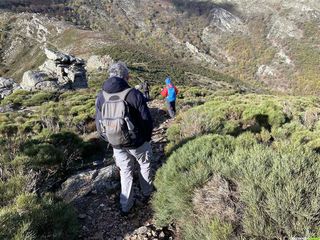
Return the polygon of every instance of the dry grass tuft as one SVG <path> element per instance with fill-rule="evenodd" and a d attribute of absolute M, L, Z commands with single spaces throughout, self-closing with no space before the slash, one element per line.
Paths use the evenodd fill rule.
<path fill-rule="evenodd" d="M 219 219 L 220 221 L 232 223 L 232 225 L 239 225 L 241 218 L 242 208 L 239 202 L 239 194 L 236 185 L 225 179 L 219 175 L 215 174 L 203 187 L 195 190 L 193 200 L 192 199 L 195 213 L 200 216 L 205 216 L 211 218 Z"/>

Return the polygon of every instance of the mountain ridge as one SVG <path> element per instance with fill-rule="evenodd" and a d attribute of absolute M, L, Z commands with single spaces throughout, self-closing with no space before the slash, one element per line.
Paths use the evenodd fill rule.
<path fill-rule="evenodd" d="M 122 44 L 131 43 L 140 43 L 159 52 L 170 54 L 175 58 L 196 63 L 232 76 L 243 81 L 265 84 L 272 89 L 278 91 L 304 94 L 309 93 L 316 94 L 318 89 L 317 67 L 319 62 L 320 43 L 317 36 L 320 36 L 319 23 L 320 9 L 318 1 L 303 1 L 297 0 L 289 2 L 277 0 L 269 1 L 190 1 L 175 0 L 171 1 L 155 1 L 137 0 L 133 1 L 115 0 L 92 1 L 73 0 L 58 4 L 64 7 L 63 9 L 66 20 L 89 28 L 115 41 L 122 39 Z M 61 18 L 60 10 L 56 10 L 56 15 Z M 305 54 L 310 54 L 311 61 L 306 58 Z M 54 14 L 53 10 L 46 14 Z M 71 28 L 79 28 L 75 26 Z"/>

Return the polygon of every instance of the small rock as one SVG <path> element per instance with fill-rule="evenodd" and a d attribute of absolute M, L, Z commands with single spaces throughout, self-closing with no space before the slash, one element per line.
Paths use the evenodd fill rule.
<path fill-rule="evenodd" d="M 90 215 L 94 215 L 94 211 L 93 210 L 89 210 L 88 212 Z"/>
<path fill-rule="evenodd" d="M 92 190 L 91 193 L 95 195 L 97 194 L 97 190 Z"/>
<path fill-rule="evenodd" d="M 94 166 L 98 166 L 103 164 L 103 162 L 101 161 L 95 161 L 91 164 Z"/>
<path fill-rule="evenodd" d="M 159 238 L 164 238 L 165 236 L 165 234 L 162 230 L 160 234 L 159 233 Z"/>
<path fill-rule="evenodd" d="M 90 230 L 85 226 L 83 226 L 82 229 L 84 232 L 89 232 Z"/>
<path fill-rule="evenodd" d="M 117 235 L 116 240 L 123 240 L 123 237 L 122 236 L 118 236 Z"/>
<path fill-rule="evenodd" d="M 88 216 L 85 214 L 79 214 L 78 217 L 80 219 L 84 219 Z"/>
<path fill-rule="evenodd" d="M 148 232 L 148 228 L 145 226 L 143 226 L 139 228 L 135 231 L 136 233 L 137 234 L 146 234 Z"/>

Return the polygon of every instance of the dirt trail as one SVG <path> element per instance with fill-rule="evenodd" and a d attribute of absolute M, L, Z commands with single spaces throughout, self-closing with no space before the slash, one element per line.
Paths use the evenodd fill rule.
<path fill-rule="evenodd" d="M 110 194 L 104 192 L 98 193 L 100 192 L 91 193 L 82 198 L 77 200 L 74 204 L 78 212 L 78 216 L 80 224 L 80 230 L 79 239 L 99 240 L 112 239 L 118 240 L 125 239 L 139 240 L 150 239 L 174 239 L 174 229 L 170 226 L 165 228 L 157 229 L 154 224 L 153 213 L 150 204 L 151 203 L 145 204 L 139 201 L 140 194 L 138 181 L 135 178 L 134 190 L 137 198 L 136 203 L 130 214 L 126 217 L 122 217 L 118 209 L 119 195 L 119 189 L 117 192 Z M 168 120 L 168 115 L 162 109 L 164 105 L 162 100 L 153 100 L 149 105 L 154 121 L 154 130 L 152 140 L 152 144 L 154 155 L 154 170 L 158 169 L 162 164 L 165 159 L 164 154 L 164 149 L 167 142 L 166 135 L 166 131 L 172 122 L 172 120 Z"/>

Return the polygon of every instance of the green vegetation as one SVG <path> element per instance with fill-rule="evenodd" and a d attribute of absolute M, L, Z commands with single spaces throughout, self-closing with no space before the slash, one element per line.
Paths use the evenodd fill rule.
<path fill-rule="evenodd" d="M 38 106 L 49 101 L 54 101 L 58 95 L 58 93 L 56 92 L 41 92 L 43 91 L 32 92 L 24 90 L 18 90 L 4 99 L 0 102 L 0 106 L 4 106 L 9 105 L 14 107 L 15 108 L 25 107 L 32 106 Z"/>
<path fill-rule="evenodd" d="M 180 115 L 178 130 L 179 134 L 175 134 L 170 140 L 175 144 L 186 139 L 208 133 L 229 134 L 227 135 L 237 136 L 246 131 L 257 133 L 261 133 L 265 130 L 269 132 L 271 138 L 277 140 L 287 139 L 288 137 L 295 138 L 296 134 L 303 134 L 315 132 L 320 130 L 318 122 L 319 118 L 318 107 L 320 103 L 317 98 L 307 97 L 287 97 L 249 94 L 250 95 L 239 95 L 223 96 L 214 98 L 210 101 L 201 106 L 191 109 Z"/>
<path fill-rule="evenodd" d="M 26 46 L 22 47 L 17 45 L 17 49 L 18 47 L 20 48 L 17 55 L 15 55 L 13 60 L 11 61 L 9 67 L 7 64 L 6 67 L 6 76 L 9 76 L 15 79 L 19 82 L 22 80 L 23 75 L 26 71 L 38 68 L 41 64 L 45 61 L 46 57 L 43 51 L 44 50 L 41 50 L 39 46 L 35 46 L 31 45 L 32 46 Z"/>
<path fill-rule="evenodd" d="M 320 176 L 319 153 L 319 100 L 315 98 L 307 98 L 283 97 L 260 95 L 232 95 L 234 96 L 215 97 L 209 102 L 189 110 L 179 115 L 176 123 L 168 131 L 168 137 L 171 142 L 167 149 L 169 158 L 166 164 L 158 171 L 155 183 L 157 190 L 153 200 L 157 223 L 163 225 L 173 222 L 177 223 L 184 239 L 282 239 L 288 237 L 319 236 L 319 229 L 320 193 L 318 189 Z M 200 190 L 217 175 L 222 176 L 237 193 L 238 197 L 231 197 L 232 207 L 236 220 L 224 217 L 225 212 L 211 211 L 205 206 L 206 211 L 197 214 L 199 207 L 195 199 L 197 190 Z M 221 209 L 227 202 L 216 202 L 221 191 L 222 184 L 219 191 L 213 192 L 213 196 L 204 202 L 213 209 Z"/>
<path fill-rule="evenodd" d="M 292 50 L 292 57 L 296 62 L 299 73 L 296 77 L 296 83 L 294 89 L 296 94 L 318 94 L 320 89 L 319 80 L 320 80 L 319 73 L 320 57 L 319 59 L 320 50 L 316 46 L 320 44 L 320 31 L 315 23 L 310 22 L 306 22 L 302 27 L 305 31 L 305 36 L 302 42 L 292 41 L 289 43 Z"/>
<path fill-rule="evenodd" d="M 21 194 L 15 198 L 14 204 L 0 209 L 0 238 L 3 239 L 32 240 L 39 239 L 77 239 L 77 225 L 75 212 L 66 204 L 56 201 L 52 196 L 48 195 L 40 199 L 35 194 Z"/>
<path fill-rule="evenodd" d="M 231 65 L 227 71 L 227 73 L 234 77 L 243 81 L 251 81 L 255 79 L 255 75 L 260 65 L 267 64 L 271 62 L 274 57 L 276 53 L 276 49 L 270 47 L 268 42 L 266 42 L 265 37 L 260 33 L 253 38 L 246 37 L 242 36 L 237 36 L 229 37 L 223 40 L 225 43 L 225 48 L 228 53 L 237 60 Z M 256 23 L 257 27 L 260 25 Z"/>
<path fill-rule="evenodd" d="M 55 92 L 39 92 L 17 91 L 0 102 L 0 106 L 4 106 L 8 105 L 16 109 L 23 107 L 32 107 L 32 111 L 27 111 L 13 112 L 4 114 L 0 114 L 1 123 L 0 124 L 0 129 L 9 126 L 16 126 L 19 132 L 26 133 L 30 135 L 44 133 L 45 135 L 47 131 L 54 132 L 59 132 L 65 130 L 77 132 L 82 134 L 94 131 L 94 107 L 96 92 L 95 90 L 82 90 L 75 92 L 67 92 L 63 93 Z"/>
<path fill-rule="evenodd" d="M 82 136 L 95 131 L 94 118 L 94 106 L 96 91 L 95 89 L 65 92 L 30 92 L 20 90 L 0 101 L 0 106 L 10 106 L 16 111 L 4 113 L 0 113 L 0 239 L 77 239 L 78 227 L 76 215 L 72 207 L 51 196 L 62 181 L 79 169 L 92 164 L 92 161 L 105 152 L 105 143 L 98 139 L 83 140 Z"/>
<path fill-rule="evenodd" d="M 220 81 L 221 82 L 226 82 L 231 84 L 240 82 L 228 76 L 204 67 L 200 66 L 197 64 L 188 63 L 183 61 L 177 60 L 168 55 L 160 55 L 151 49 L 146 49 L 138 45 L 114 45 L 101 49 L 96 53 L 101 55 L 108 54 L 116 61 L 120 60 L 126 62 L 131 70 L 132 78 L 138 77 L 149 80 L 152 84 L 162 84 L 167 76 L 170 76 L 176 84 L 180 84 L 186 86 L 192 85 L 197 86 L 202 81 L 197 81 L 193 75 L 198 75 L 198 78 L 208 78 L 211 80 L 205 84 L 207 88 L 212 88 L 210 82 Z"/>
<path fill-rule="evenodd" d="M 75 134 L 67 133 L 52 134 L 46 139 L 36 140 L 17 133 L 17 128 L 8 126 L 7 129 L 2 128 L 1 131 L 2 140 L 0 142 L 0 164 L 1 168 L 0 181 L 0 239 L 65 239 L 66 235 L 70 239 L 75 239 L 77 232 L 77 224 L 75 212 L 70 206 L 59 201 L 53 197 L 47 194 L 41 198 L 35 194 L 29 192 L 38 191 L 42 192 L 47 188 L 51 188 L 55 186 L 46 186 L 46 181 L 63 179 L 70 170 L 73 169 L 84 156 L 85 143 Z"/>

